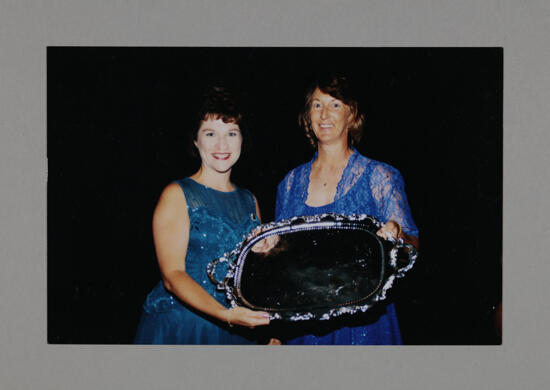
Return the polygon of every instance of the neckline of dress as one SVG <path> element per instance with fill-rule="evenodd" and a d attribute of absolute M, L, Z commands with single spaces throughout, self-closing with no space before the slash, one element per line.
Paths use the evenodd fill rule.
<path fill-rule="evenodd" d="M 235 184 L 235 189 L 231 191 L 223 191 L 217 190 L 213 188 L 200 183 L 190 177 L 186 177 L 185 179 L 189 179 L 191 182 L 208 190 L 213 191 L 217 193 L 224 194 L 232 194 L 237 192 L 238 188 Z"/>
<path fill-rule="evenodd" d="M 332 202 L 319 206 L 311 206 L 306 203 L 309 193 L 310 177 L 313 163 L 318 156 L 318 151 L 316 151 L 312 159 L 308 164 L 306 171 L 306 186 L 305 197 L 303 201 L 304 205 L 309 208 L 314 209 L 321 209 L 328 206 L 332 205 L 341 198 L 337 199 L 336 198 L 343 179 L 347 173 L 356 157 L 358 153 L 355 147 L 351 147 L 352 153 L 349 157 L 347 163 L 337 184 L 336 188 L 336 192 L 332 201 Z"/>
<path fill-rule="evenodd" d="M 222 218 L 222 221 L 228 224 L 232 228 L 240 227 L 251 221 L 255 223 L 259 221 L 255 213 L 249 213 L 243 216 L 239 221 L 235 221 L 230 217 L 222 211 L 219 211 L 206 206 L 200 206 L 194 209 L 194 210 L 203 212 L 209 214 L 213 218 Z"/>

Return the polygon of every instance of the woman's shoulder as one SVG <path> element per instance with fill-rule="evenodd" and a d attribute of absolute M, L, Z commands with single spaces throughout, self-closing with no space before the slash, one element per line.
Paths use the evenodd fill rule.
<path fill-rule="evenodd" d="M 365 156 L 357 152 L 356 165 L 360 167 L 369 168 L 369 172 L 373 175 L 381 175 L 386 176 L 401 175 L 398 169 L 388 163 L 373 159 Z"/>
<path fill-rule="evenodd" d="M 307 161 L 309 162 L 304 163 L 289 171 L 284 177 L 279 184 L 279 186 L 284 186 L 291 187 L 292 185 L 296 180 L 296 178 L 302 178 L 306 173 L 310 167 L 311 165 L 311 161 Z"/>
<path fill-rule="evenodd" d="M 240 195 L 241 197 L 251 200 L 255 205 L 255 197 L 253 193 L 249 190 L 245 188 L 235 185 L 236 189 L 236 193 Z"/>
<path fill-rule="evenodd" d="M 253 194 L 250 190 L 243 187 L 239 186 L 235 184 L 236 192 L 247 195 L 248 196 L 253 196 Z"/>
<path fill-rule="evenodd" d="M 163 189 L 161 193 L 161 196 L 174 196 L 178 195 L 185 194 L 185 190 L 188 185 L 187 181 L 185 180 L 186 178 L 184 179 L 177 179 L 173 180 L 166 185 Z"/>
<path fill-rule="evenodd" d="M 182 212 L 185 212 L 187 205 L 187 200 L 185 194 L 176 182 L 171 182 L 163 189 L 161 193 L 155 209 L 155 220 L 160 221 L 167 221 L 172 220 L 175 216 L 180 217 L 182 216 Z"/>
<path fill-rule="evenodd" d="M 164 207 L 178 207 L 187 204 L 187 197 L 185 192 L 181 186 L 179 181 L 175 180 L 166 185 L 161 192 L 157 203 L 157 207 L 161 205 Z"/>
<path fill-rule="evenodd" d="M 188 207 L 194 208 L 199 206 L 203 203 L 202 199 L 204 198 L 204 190 L 203 186 L 195 181 L 189 177 L 174 180 L 167 185 L 163 191 L 163 194 L 160 196 L 167 196 L 177 198 L 178 196 L 184 198 Z"/>
<path fill-rule="evenodd" d="M 183 180 L 174 180 L 165 186 L 163 190 L 162 189 L 161 197 L 174 197 L 181 196 L 184 191 L 183 192 L 185 186 L 184 182 L 181 181 Z"/>
<path fill-rule="evenodd" d="M 186 177 L 182 178 L 173 180 L 168 184 L 166 188 L 171 187 L 178 188 L 178 187 L 182 190 L 184 190 L 188 188 L 191 188 L 195 182 L 189 177 Z"/>

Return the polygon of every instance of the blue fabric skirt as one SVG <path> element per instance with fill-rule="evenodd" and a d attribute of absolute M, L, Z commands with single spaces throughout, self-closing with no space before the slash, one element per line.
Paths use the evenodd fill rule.
<path fill-rule="evenodd" d="M 402 341 L 394 305 L 391 304 L 386 306 L 374 307 L 365 313 L 342 317 L 327 321 L 315 321 L 310 323 L 298 324 L 295 329 L 289 329 L 293 333 L 299 332 L 306 335 L 294 337 L 286 341 L 285 344 L 292 345 L 397 345 L 402 344 Z"/>
<path fill-rule="evenodd" d="M 139 344 L 210 344 L 214 345 L 235 344 L 256 344 L 251 330 L 239 326 L 231 327 L 220 321 L 202 314 L 180 301 L 167 291 L 166 291 L 161 281 L 149 295 L 144 305 L 134 343 Z"/>

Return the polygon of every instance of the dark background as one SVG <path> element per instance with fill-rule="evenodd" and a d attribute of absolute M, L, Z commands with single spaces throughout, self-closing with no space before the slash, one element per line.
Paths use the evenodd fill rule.
<path fill-rule="evenodd" d="M 402 171 L 414 219 L 420 230 L 421 256 L 412 271 L 392 290 L 405 344 L 500 344 L 494 315 L 502 293 L 502 48 L 86 48 L 50 47 L 47 52 L 48 114 L 48 343 L 131 343 L 145 296 L 159 280 L 151 233 L 152 213 L 161 190 L 172 180 L 190 175 L 199 167 L 187 153 L 186 133 L 192 129 L 196 96 L 205 85 L 221 80 L 240 93 L 251 114 L 252 150 L 235 168 L 232 180 L 251 191 L 258 197 L 264 223 L 273 220 L 276 185 L 290 169 L 311 159 L 313 152 L 296 120 L 302 106 L 305 88 L 316 74 L 328 70 L 347 73 L 361 89 L 360 102 L 366 117 L 365 134 L 357 149 L 366 156 L 389 163 Z"/>

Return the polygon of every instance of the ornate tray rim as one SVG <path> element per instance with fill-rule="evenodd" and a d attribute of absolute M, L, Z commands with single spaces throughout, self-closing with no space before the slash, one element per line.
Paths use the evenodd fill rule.
<path fill-rule="evenodd" d="M 337 227 L 367 226 L 367 230 L 372 233 L 374 229 L 378 230 L 384 225 L 377 218 L 365 214 L 343 215 L 330 213 L 308 216 L 298 216 L 283 220 L 262 225 L 252 230 L 231 252 L 227 252 L 221 257 L 210 262 L 207 267 L 207 272 L 210 279 L 216 286 L 218 290 L 225 291 L 227 300 L 232 308 L 237 306 L 239 301 L 248 303 L 241 294 L 240 279 L 244 261 L 242 260 L 256 242 L 269 236 L 290 231 L 313 230 L 312 226 L 318 229 Z M 402 239 L 396 240 L 385 240 L 377 236 L 381 244 L 386 241 L 392 246 L 387 255 L 388 260 L 384 261 L 384 268 L 388 264 L 390 269 L 386 281 L 383 276 L 380 284 L 374 292 L 359 300 L 367 302 L 336 307 L 324 310 L 320 309 L 309 311 L 276 311 L 272 309 L 261 309 L 269 313 L 271 320 L 285 320 L 294 321 L 315 319 L 320 320 L 326 320 L 346 314 L 353 314 L 366 311 L 378 302 L 385 300 L 387 296 L 387 292 L 393 285 L 395 279 L 403 277 L 413 266 L 418 256 L 418 252 L 414 246 L 404 243 Z M 228 262 L 227 272 L 224 280 L 220 282 L 215 279 L 215 269 L 219 262 Z M 398 252 L 404 249 L 408 251 L 408 264 L 402 267 L 398 267 Z M 386 258 L 386 252 L 384 248 L 382 253 Z"/>

